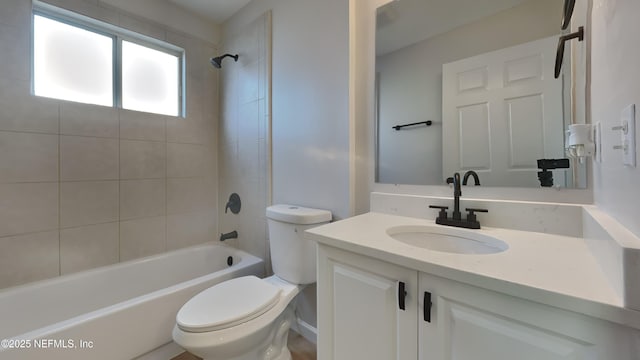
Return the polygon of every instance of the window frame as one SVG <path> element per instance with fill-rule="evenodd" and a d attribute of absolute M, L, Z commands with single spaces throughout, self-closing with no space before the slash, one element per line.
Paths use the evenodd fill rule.
<path fill-rule="evenodd" d="M 31 94 L 35 97 L 35 46 L 34 42 L 35 34 L 35 16 L 40 16 L 107 37 L 113 38 L 112 58 L 113 74 L 112 84 L 113 92 L 113 103 L 112 107 L 124 110 L 142 112 L 139 110 L 126 109 L 122 105 L 122 85 L 123 81 L 122 62 L 122 42 L 125 41 L 169 54 L 178 58 L 178 112 L 177 117 L 186 117 L 186 51 L 182 48 L 164 41 L 107 23 L 66 9 L 60 8 L 38 0 L 34 0 L 31 15 L 31 54 L 30 58 L 31 76 Z M 174 116 L 158 113 L 152 113 L 163 116 Z M 74 101 L 70 100 L 55 99 L 62 101 Z M 96 106 L 102 105 L 90 104 Z"/>

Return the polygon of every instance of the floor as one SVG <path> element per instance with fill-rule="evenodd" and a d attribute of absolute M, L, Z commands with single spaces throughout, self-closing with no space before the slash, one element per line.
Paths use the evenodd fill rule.
<path fill-rule="evenodd" d="M 292 356 L 292 360 L 317 360 L 316 349 L 316 345 L 310 342 L 300 335 L 290 330 L 288 340 L 288 346 L 291 352 Z M 186 352 L 176 357 L 170 360 L 200 360 L 202 359 Z"/>

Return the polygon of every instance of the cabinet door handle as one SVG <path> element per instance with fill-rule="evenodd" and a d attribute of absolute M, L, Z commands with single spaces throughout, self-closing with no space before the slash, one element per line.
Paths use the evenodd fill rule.
<path fill-rule="evenodd" d="M 405 290 L 405 283 L 403 282 L 399 282 L 398 287 L 398 297 L 399 309 L 404 311 L 405 309 L 405 300 L 407 293 Z"/>
<path fill-rule="evenodd" d="M 431 309 L 432 305 L 431 298 L 431 294 L 432 293 L 424 291 L 423 311 L 424 321 L 430 323 L 431 321 Z"/>

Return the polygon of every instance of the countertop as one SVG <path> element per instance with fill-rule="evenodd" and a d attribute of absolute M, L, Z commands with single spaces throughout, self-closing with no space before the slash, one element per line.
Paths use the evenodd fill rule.
<path fill-rule="evenodd" d="M 608 281 L 583 238 L 499 228 L 484 227 L 479 230 L 456 229 L 456 231 L 476 232 L 496 238 L 508 244 L 509 249 L 501 253 L 476 255 L 446 253 L 416 247 L 397 241 L 387 235 L 387 229 L 397 226 L 421 226 L 442 227 L 429 220 L 371 212 L 307 230 L 306 237 L 319 243 L 378 259 L 404 267 L 536 302 L 580 313 L 640 329 L 640 312 L 624 308 L 623 301 Z"/>

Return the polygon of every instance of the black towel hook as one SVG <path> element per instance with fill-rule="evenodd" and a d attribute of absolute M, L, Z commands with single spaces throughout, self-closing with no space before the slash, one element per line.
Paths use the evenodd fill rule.
<path fill-rule="evenodd" d="M 575 4 L 576 0 L 566 0 L 564 1 L 563 12 L 564 10 L 563 16 L 563 20 L 561 30 L 566 30 L 567 29 L 569 25 L 574 12 Z"/>
<path fill-rule="evenodd" d="M 565 49 L 565 43 L 570 40 L 578 38 L 580 42 L 584 40 L 584 27 L 579 27 L 579 30 L 576 32 L 561 36 L 559 39 L 557 50 L 555 66 L 555 79 L 559 78 L 561 72 L 564 55 Z"/>

